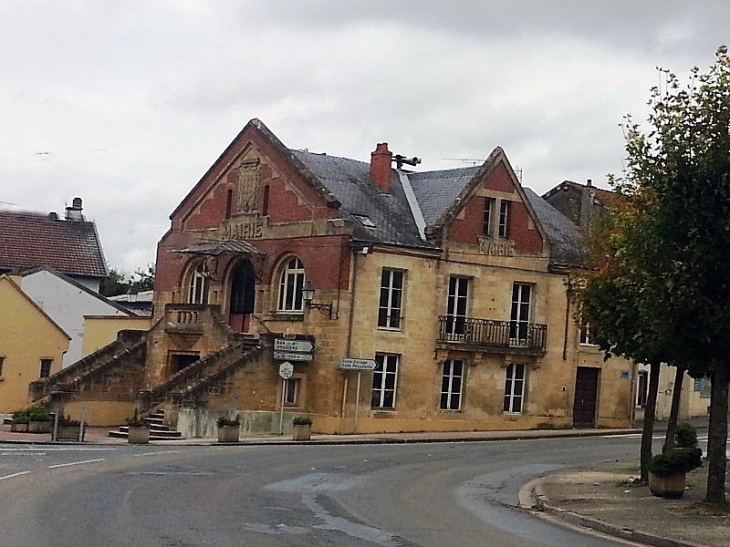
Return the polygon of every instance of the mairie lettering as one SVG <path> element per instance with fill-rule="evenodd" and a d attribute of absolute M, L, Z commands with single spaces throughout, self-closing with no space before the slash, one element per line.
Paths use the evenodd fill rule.
<path fill-rule="evenodd" d="M 223 235 L 224 239 L 254 239 L 263 237 L 263 222 L 250 221 L 250 222 L 229 223 L 224 226 Z"/>
<path fill-rule="evenodd" d="M 512 241 L 500 239 L 484 238 L 480 238 L 479 243 L 479 249 L 480 253 L 492 256 L 506 256 L 510 257 L 514 256 L 514 249 L 515 243 Z"/>

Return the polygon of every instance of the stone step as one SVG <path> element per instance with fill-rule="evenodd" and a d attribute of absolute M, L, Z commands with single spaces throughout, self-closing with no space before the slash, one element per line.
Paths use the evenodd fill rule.
<path fill-rule="evenodd" d="M 173 433 L 177 433 L 178 437 L 161 436 L 154 434 L 151 430 L 150 435 L 150 440 L 160 441 L 171 440 L 179 440 L 183 438 L 179 432 L 170 432 Z M 121 431 L 121 427 L 120 430 L 114 430 L 110 431 L 108 436 L 114 438 L 121 438 L 128 439 L 128 431 Z"/>
<path fill-rule="evenodd" d="M 174 438 L 178 439 L 182 438 L 182 434 L 177 431 L 173 431 L 168 428 L 160 428 L 150 427 L 150 433 L 151 437 L 154 436 L 162 438 Z M 129 426 L 119 426 L 118 432 L 122 433 L 126 436 L 129 430 Z"/>

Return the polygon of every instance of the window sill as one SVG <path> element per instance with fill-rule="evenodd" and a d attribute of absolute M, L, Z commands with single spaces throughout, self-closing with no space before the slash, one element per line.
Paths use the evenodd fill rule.
<path fill-rule="evenodd" d="M 375 409 L 371 409 L 373 414 L 373 417 L 388 417 L 393 415 L 397 412 L 396 411 L 395 409 L 388 409 L 379 408 Z"/>
<path fill-rule="evenodd" d="M 398 333 L 402 333 L 404 329 L 400 328 L 396 328 L 383 326 L 378 326 L 377 329 L 379 331 L 389 332 Z"/>
<path fill-rule="evenodd" d="M 304 312 L 275 312 L 265 317 L 265 320 L 272 321 L 304 322 Z"/>

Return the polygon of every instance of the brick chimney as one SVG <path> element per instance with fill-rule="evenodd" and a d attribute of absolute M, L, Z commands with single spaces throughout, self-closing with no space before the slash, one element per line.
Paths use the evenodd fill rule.
<path fill-rule="evenodd" d="M 391 188 L 391 173 L 392 153 L 388 149 L 388 143 L 378 143 L 375 151 L 371 153 L 370 172 L 370 177 L 381 192 L 390 192 Z"/>
<path fill-rule="evenodd" d="M 587 183 L 586 186 L 588 187 L 592 187 L 592 181 L 591 179 L 587 179 Z"/>
<path fill-rule="evenodd" d="M 66 207 L 66 212 L 65 219 L 72 221 L 83 221 L 84 219 L 82 212 L 83 210 L 82 203 L 82 199 L 78 197 L 74 197 L 72 201 L 72 207 Z"/>

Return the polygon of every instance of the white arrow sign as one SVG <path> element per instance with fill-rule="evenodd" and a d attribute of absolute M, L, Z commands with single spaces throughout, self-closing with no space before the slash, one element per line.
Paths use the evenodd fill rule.
<path fill-rule="evenodd" d="M 294 368 L 292 364 L 288 362 L 285 362 L 280 364 L 279 370 L 279 374 L 281 378 L 285 380 L 291 378 L 293 374 Z"/>
<path fill-rule="evenodd" d="M 369 359 L 341 358 L 339 368 L 342 370 L 349 370 L 370 371 L 374 370 L 377 366 L 377 362 L 375 360 Z"/>
<path fill-rule="evenodd" d="M 274 359 L 278 360 L 301 361 L 312 361 L 314 356 L 310 353 L 301 353 L 282 351 L 274 351 Z"/>
<path fill-rule="evenodd" d="M 305 340 L 288 340 L 280 338 L 274 339 L 274 350 L 279 351 L 308 352 L 312 352 L 314 348 L 312 342 Z"/>

